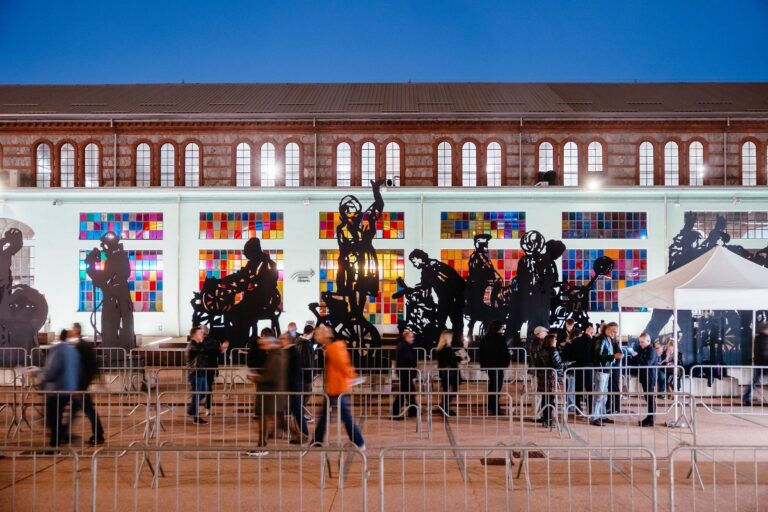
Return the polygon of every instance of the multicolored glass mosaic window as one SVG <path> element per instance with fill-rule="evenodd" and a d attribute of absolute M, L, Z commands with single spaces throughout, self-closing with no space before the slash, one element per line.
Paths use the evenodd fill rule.
<path fill-rule="evenodd" d="M 563 256 L 562 267 L 562 274 L 564 280 L 574 285 L 584 285 L 593 277 L 592 271 L 593 263 L 599 256 L 608 256 L 614 260 L 614 267 L 610 276 L 598 278 L 591 291 L 589 305 L 590 311 L 603 312 L 618 312 L 618 290 L 645 282 L 647 278 L 647 249 L 567 249 Z M 641 311 L 644 309 L 624 308 L 625 311 Z"/>
<path fill-rule="evenodd" d="M 284 239 L 284 221 L 282 212 L 200 212 L 199 219 L 199 239 L 239 239 L 246 240 L 256 237 L 262 239 Z"/>
<path fill-rule="evenodd" d="M 405 223 L 404 216 L 404 212 L 383 212 L 376 224 L 376 238 L 385 239 L 400 239 L 404 238 Z M 320 212 L 319 217 L 319 239 L 334 239 L 336 236 L 336 228 L 340 222 L 340 216 L 339 212 Z"/>
<path fill-rule="evenodd" d="M 646 212 L 574 212 L 562 212 L 562 238 L 567 239 L 647 239 L 648 233 L 647 216 Z"/>
<path fill-rule="evenodd" d="M 456 211 L 452 212 L 441 212 L 441 239 L 471 239 L 478 234 L 489 234 L 496 239 L 518 239 L 524 235 L 526 227 L 526 216 L 525 212 L 506 211 L 502 212 L 466 211 Z"/>
<path fill-rule="evenodd" d="M 506 284 L 509 284 L 516 275 L 519 261 L 524 255 L 523 251 L 519 249 L 489 249 L 489 256 L 495 268 Z M 469 268 L 469 259 L 473 251 L 472 249 L 443 249 L 441 252 L 441 261 L 452 267 L 465 279 L 467 279 Z"/>
<path fill-rule="evenodd" d="M 367 318 L 371 323 L 379 325 L 397 325 L 398 321 L 404 319 L 405 311 L 403 298 L 393 299 L 391 295 L 398 290 L 396 278 L 405 275 L 404 250 L 384 250 L 378 249 L 377 253 L 379 268 L 379 292 L 376 298 L 367 302 L 366 311 Z M 321 250 L 319 267 L 320 293 L 335 290 L 339 250 Z"/>
<path fill-rule="evenodd" d="M 768 211 L 750 211 L 744 212 L 730 211 L 724 212 L 704 211 L 694 212 L 697 217 L 694 228 L 707 236 L 715 227 L 718 215 L 725 217 L 726 225 L 725 230 L 733 239 L 768 239 Z"/>
<path fill-rule="evenodd" d="M 227 249 L 221 250 L 215 249 L 199 250 L 199 287 L 201 288 L 206 278 L 211 277 L 219 279 L 236 272 L 242 268 L 248 261 L 243 255 L 242 250 L 238 249 Z M 284 271 L 284 254 L 283 250 L 271 250 L 264 250 L 277 265 L 278 273 L 278 288 L 282 298 L 283 293 Z M 240 301 L 240 297 L 236 297 L 236 301 Z"/>
<path fill-rule="evenodd" d="M 163 240 L 163 212 L 127 212 L 119 213 L 97 212 L 80 212 L 79 240 L 99 240 L 104 233 L 111 231 L 120 235 L 122 240 Z"/>
<path fill-rule="evenodd" d="M 127 250 L 131 271 L 128 281 L 134 312 L 163 312 L 163 250 Z M 89 251 L 81 250 L 79 254 L 79 311 L 92 311 L 95 304 L 102 304 L 102 294 L 100 290 L 94 287 L 86 272 L 86 257 Z M 102 261 L 107 258 L 102 252 Z M 101 265 L 97 265 L 97 269 L 101 269 Z"/>

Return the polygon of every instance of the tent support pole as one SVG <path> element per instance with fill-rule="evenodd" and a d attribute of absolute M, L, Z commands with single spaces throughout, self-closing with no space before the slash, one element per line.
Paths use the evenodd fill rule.
<path fill-rule="evenodd" d="M 751 361 L 751 365 L 754 366 L 755 364 L 755 353 L 756 331 L 756 310 L 753 309 L 752 314 L 752 341 L 750 345 L 751 349 L 751 355 L 750 359 Z"/>
<path fill-rule="evenodd" d="M 679 334 L 678 311 L 676 307 L 673 311 L 673 321 L 672 338 L 675 348 L 673 356 L 673 382 L 674 400 L 673 405 L 675 413 L 674 421 L 667 424 L 669 428 L 680 428 L 688 426 L 684 416 L 685 415 L 680 416 L 680 408 L 681 406 L 678 394 L 679 388 L 676 371 L 678 364 L 678 359 L 679 345 L 678 347 Z M 692 403 L 691 407 L 695 406 Z"/>

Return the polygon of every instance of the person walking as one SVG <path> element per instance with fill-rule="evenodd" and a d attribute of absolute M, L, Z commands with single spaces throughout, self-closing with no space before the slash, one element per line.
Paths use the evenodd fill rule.
<path fill-rule="evenodd" d="M 295 435 L 290 438 L 290 444 L 300 444 L 303 439 L 308 438 L 309 434 L 306 420 L 303 413 L 303 405 L 302 394 L 305 390 L 304 373 L 304 369 L 301 352 L 295 342 L 301 337 L 291 337 L 290 332 L 286 335 L 281 335 L 280 340 L 285 356 L 287 368 L 287 391 L 291 393 L 288 398 L 288 415 L 287 420 L 290 427 L 290 431 Z"/>
<path fill-rule="evenodd" d="M 104 443 L 104 430 L 102 424 L 93 404 L 92 396 L 87 391 L 94 379 L 98 373 L 98 363 L 95 350 L 93 344 L 87 341 L 82 338 L 82 329 L 80 323 L 74 323 L 70 332 L 72 339 L 76 340 L 75 347 L 78 353 L 80 362 L 80 370 L 79 375 L 78 390 L 84 393 L 78 394 L 73 401 L 71 417 L 73 418 L 81 408 L 91 424 L 92 435 L 87 442 L 91 445 L 99 445 Z"/>
<path fill-rule="evenodd" d="M 187 409 L 187 415 L 192 417 L 195 424 L 207 424 L 207 421 L 200 417 L 201 406 L 206 403 L 207 395 L 210 390 L 208 386 L 208 369 L 219 356 L 223 347 L 213 343 L 205 343 L 205 330 L 200 326 L 195 326 L 190 330 L 189 341 L 187 348 L 187 360 L 188 378 L 193 394 L 190 404 Z"/>
<path fill-rule="evenodd" d="M 218 369 L 221 360 L 224 356 L 229 346 L 229 341 L 220 342 L 210 336 L 207 326 L 202 326 L 205 337 L 203 343 L 207 357 L 207 366 L 205 372 L 208 393 L 205 396 L 205 406 L 203 414 L 207 416 L 212 414 L 212 398 L 215 380 L 219 373 Z"/>
<path fill-rule="evenodd" d="M 62 423 L 62 417 L 65 409 L 71 402 L 72 394 L 79 389 L 80 371 L 80 358 L 72 340 L 65 333 L 64 340 L 59 340 L 48 352 L 40 378 L 46 397 L 45 420 L 50 432 L 50 446 L 57 447 L 63 442 L 69 442 L 69 428 L 71 424 L 71 416 L 68 424 Z"/>
<path fill-rule="evenodd" d="M 758 326 L 756 335 L 753 344 L 753 363 L 752 377 L 746 391 L 742 396 L 742 405 L 751 407 L 754 388 L 761 388 L 762 382 L 764 377 L 768 378 L 768 371 L 763 367 L 768 366 L 768 323 L 763 323 Z M 761 403 L 766 402 L 763 394 L 761 392 Z"/>
<path fill-rule="evenodd" d="M 346 343 L 340 340 L 335 340 L 333 331 L 328 326 L 322 325 L 315 329 L 315 340 L 325 348 L 324 362 L 325 366 L 325 390 L 331 402 L 324 403 L 320 419 L 314 432 L 313 445 L 323 445 L 329 412 L 329 408 L 338 407 L 347 433 L 351 441 L 361 450 L 365 450 L 365 445 L 363 437 L 351 415 L 348 394 L 352 388 L 352 381 L 357 378 L 357 374 L 351 363 Z"/>
<path fill-rule="evenodd" d="M 403 406 L 405 406 L 408 417 L 416 417 L 418 412 L 415 403 L 415 398 L 413 394 L 413 382 L 417 375 L 417 355 L 413 345 L 415 337 L 412 331 L 405 329 L 402 334 L 396 350 L 396 365 L 399 381 L 399 389 L 400 393 L 395 397 L 392 408 L 392 420 L 403 420 L 404 418 L 401 414 Z"/>
<path fill-rule="evenodd" d="M 287 407 L 287 398 L 285 393 L 287 389 L 288 369 L 286 351 L 281 350 L 281 344 L 287 344 L 290 339 L 289 333 L 284 333 L 279 340 L 272 337 L 259 337 L 260 348 L 264 355 L 264 362 L 261 371 L 255 376 L 258 392 L 256 398 L 256 414 L 259 418 L 258 447 L 265 447 L 267 439 L 270 435 L 274 435 L 275 428 L 284 426 L 284 417 Z M 261 455 L 262 452 L 249 452 L 249 455 Z"/>
<path fill-rule="evenodd" d="M 486 369 L 488 377 L 487 391 L 488 393 L 488 414 L 492 416 L 501 415 L 502 413 L 499 401 L 499 394 L 503 384 L 505 369 L 510 365 L 510 356 L 508 347 L 503 335 L 504 324 L 499 321 L 492 321 L 488 328 L 488 332 L 481 342 L 479 349 L 479 357 L 481 368 Z"/>
<path fill-rule="evenodd" d="M 545 394 L 542 395 L 541 413 L 541 418 L 536 421 L 550 427 L 553 423 L 553 413 L 556 407 L 554 398 L 559 385 L 563 379 L 563 372 L 566 367 L 565 363 L 561 360 L 560 353 L 557 348 L 557 336 L 554 334 L 548 334 L 544 339 L 541 349 L 537 353 L 537 386 L 539 390 L 544 390 Z"/>
<path fill-rule="evenodd" d="M 599 426 L 609 423 L 614 423 L 611 419 L 606 417 L 606 411 L 607 395 L 611 373 L 613 367 L 615 362 L 621 360 L 623 357 L 622 351 L 615 351 L 614 339 L 618 332 L 618 323 L 611 322 L 603 325 L 600 336 L 597 337 L 594 346 L 594 360 L 599 369 L 594 371 L 593 391 L 595 392 L 592 414 L 590 421 L 592 425 Z"/>
<path fill-rule="evenodd" d="M 445 416 L 456 416 L 456 412 L 451 407 L 451 394 L 457 394 L 461 380 L 461 376 L 459 370 L 459 359 L 455 351 L 452 347 L 452 341 L 454 336 L 452 330 L 444 330 L 441 334 L 435 351 L 438 364 L 438 374 L 443 395 L 441 403 L 442 411 Z"/>

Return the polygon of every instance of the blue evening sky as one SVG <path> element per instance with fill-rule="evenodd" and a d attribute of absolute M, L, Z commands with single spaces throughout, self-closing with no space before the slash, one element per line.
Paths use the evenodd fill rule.
<path fill-rule="evenodd" d="M 0 83 L 269 82 L 488 81 L 768 81 L 768 0 L 647 0 L 413 1 L 409 2 L 325 1 L 85 0 L 0 0 Z"/>

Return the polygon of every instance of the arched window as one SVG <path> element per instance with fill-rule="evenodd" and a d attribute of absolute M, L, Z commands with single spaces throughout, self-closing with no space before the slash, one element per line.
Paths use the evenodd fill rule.
<path fill-rule="evenodd" d="M 553 145 L 548 142 L 543 142 L 539 145 L 538 154 L 538 171 L 542 173 L 554 170 L 554 152 Z"/>
<path fill-rule="evenodd" d="M 401 164 L 400 145 L 395 142 L 389 142 L 386 147 L 386 179 L 391 180 L 393 186 L 400 186 L 400 174 Z"/>
<path fill-rule="evenodd" d="M 247 187 L 251 186 L 251 146 L 243 141 L 236 146 L 236 187 Z"/>
<path fill-rule="evenodd" d="M 487 146 L 486 176 L 487 186 L 501 186 L 502 151 L 501 146 L 498 142 L 492 142 Z"/>
<path fill-rule="evenodd" d="M 376 179 L 376 164 L 375 145 L 371 142 L 366 142 L 362 145 L 361 158 L 361 184 L 364 186 L 368 186 L 371 181 Z"/>
<path fill-rule="evenodd" d="M 89 143 L 85 148 L 84 154 L 85 158 L 84 167 L 85 173 L 85 187 L 99 187 L 99 147 L 94 143 Z"/>
<path fill-rule="evenodd" d="M 337 145 L 336 154 L 336 185 L 342 187 L 347 187 L 351 186 L 351 146 L 346 142 L 342 142 Z"/>
<path fill-rule="evenodd" d="M 664 170 L 665 186 L 679 186 L 679 152 L 678 143 L 671 141 L 664 146 Z"/>
<path fill-rule="evenodd" d="M 60 149 L 60 187 L 75 187 L 75 149 L 73 145 L 69 143 L 64 143 Z"/>
<path fill-rule="evenodd" d="M 572 141 L 565 143 L 564 150 L 563 173 L 563 182 L 564 186 L 578 186 L 579 171 L 578 170 L 578 147 L 576 143 Z"/>
<path fill-rule="evenodd" d="M 261 169 L 261 187 L 274 187 L 276 182 L 275 147 L 272 143 L 268 142 L 261 145 L 261 151 L 260 163 Z"/>
<path fill-rule="evenodd" d="M 451 145 L 446 141 L 442 141 L 438 147 L 438 186 L 452 186 L 452 154 Z"/>
<path fill-rule="evenodd" d="M 298 187 L 300 184 L 300 149 L 298 144 L 294 142 L 291 142 L 286 145 L 285 152 L 285 186 L 290 187 Z"/>
<path fill-rule="evenodd" d="M 135 168 L 136 184 L 137 187 L 148 187 L 151 183 L 151 151 L 150 146 L 146 143 L 141 143 L 136 148 Z"/>
<path fill-rule="evenodd" d="M 594 141 L 589 144 L 588 149 L 588 172 L 603 172 L 603 147 L 601 143 L 597 141 Z"/>
<path fill-rule="evenodd" d="M 704 181 L 704 152 L 702 143 L 698 141 L 693 141 L 689 147 L 689 184 L 692 186 L 702 186 Z"/>
<path fill-rule="evenodd" d="M 36 147 L 36 186 L 40 188 L 46 188 L 51 187 L 51 176 L 52 172 L 51 167 L 51 148 L 48 144 L 42 143 Z"/>
<path fill-rule="evenodd" d="M 477 156 L 476 145 L 471 142 L 466 142 L 462 147 L 462 186 L 469 187 L 473 187 L 477 185 Z"/>
<path fill-rule="evenodd" d="M 757 152 L 755 143 L 751 141 L 747 141 L 742 146 L 741 160 L 742 172 L 742 184 L 745 186 L 755 186 L 757 183 Z"/>
<path fill-rule="evenodd" d="M 171 187 L 175 186 L 175 147 L 170 143 L 166 143 L 161 146 L 160 153 L 160 187 Z"/>
<path fill-rule="evenodd" d="M 198 187 L 200 184 L 200 151 L 199 146 L 195 143 L 190 143 L 185 146 L 184 161 L 184 182 L 186 187 Z"/>
<path fill-rule="evenodd" d="M 640 186 L 654 186 L 654 149 L 652 144 L 648 140 L 641 143 L 639 150 L 639 172 Z"/>

